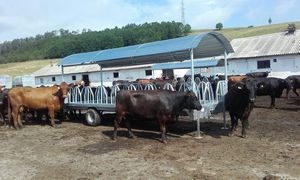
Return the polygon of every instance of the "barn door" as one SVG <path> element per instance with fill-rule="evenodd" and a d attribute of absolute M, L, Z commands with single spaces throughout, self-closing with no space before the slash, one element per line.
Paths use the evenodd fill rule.
<path fill-rule="evenodd" d="M 163 77 L 167 79 L 173 79 L 174 77 L 174 70 L 172 69 L 163 69 L 163 73 L 162 77 Z"/>
<path fill-rule="evenodd" d="M 82 75 L 82 79 L 85 83 L 85 86 L 89 86 L 90 83 L 89 76 L 88 74 L 84 74 L 86 75 Z"/>

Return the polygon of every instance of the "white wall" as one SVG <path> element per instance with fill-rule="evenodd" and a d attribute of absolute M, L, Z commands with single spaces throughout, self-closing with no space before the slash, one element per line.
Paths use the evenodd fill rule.
<path fill-rule="evenodd" d="M 234 75 L 245 74 L 251 72 L 261 72 L 270 71 L 269 77 L 274 77 L 285 78 L 290 75 L 300 75 L 300 55 L 291 55 L 289 56 L 282 56 L 262 57 L 258 58 L 244 59 L 228 60 L 228 75 Z M 215 67 L 211 68 L 208 68 L 208 72 L 203 72 L 202 70 L 202 75 L 207 75 L 207 76 L 216 74 L 217 73 L 221 73 L 223 74 L 225 72 L 224 67 Z M 270 68 L 258 69 L 257 66 L 257 61 L 261 61 L 262 60 L 270 60 Z M 274 59 L 276 59 L 276 62 L 274 62 Z"/>
<path fill-rule="evenodd" d="M 123 80 L 134 81 L 138 78 L 142 78 L 147 79 L 160 77 L 161 76 L 161 72 L 153 72 L 152 70 L 152 75 L 146 77 L 145 70 L 151 70 L 151 68 L 141 68 L 139 69 L 126 69 L 114 71 L 107 71 L 102 72 L 103 80 L 103 84 L 106 86 L 112 86 L 112 82 L 116 80 Z M 88 73 L 76 74 L 68 74 L 64 75 L 64 81 L 68 83 L 71 83 L 82 79 L 82 75 L 86 74 L 89 75 L 90 85 L 92 86 L 96 86 L 100 85 L 101 79 L 100 72 L 86 72 Z M 50 86 L 54 84 L 58 84 L 62 82 L 62 80 L 61 75 L 53 75 L 55 76 L 51 76 L 37 77 L 35 79 L 36 85 L 39 86 L 43 85 Z M 119 73 L 119 77 L 114 79 L 113 74 L 114 72 L 118 72 Z M 76 76 L 76 80 L 72 80 L 72 76 Z M 43 83 L 39 82 L 42 77 L 43 79 Z M 55 77 L 55 81 L 52 81 L 52 77 Z"/>

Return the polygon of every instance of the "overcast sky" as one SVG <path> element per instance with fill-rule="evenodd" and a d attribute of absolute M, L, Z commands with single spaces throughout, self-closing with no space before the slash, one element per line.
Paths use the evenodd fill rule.
<path fill-rule="evenodd" d="M 163 21 L 181 21 L 181 0 L 0 0 L 0 42 L 17 38 L 22 38 L 42 34 L 47 31 L 57 30 L 61 28 L 72 30 L 82 30 L 83 28 L 95 30 L 102 30 L 106 28 L 121 27 L 127 24 L 132 23 L 141 24 L 146 22 Z M 250 25 L 258 26 L 267 24 L 268 17 L 271 17 L 274 23 L 300 20 L 300 0 L 184 0 L 185 8 L 185 17 L 186 23 L 190 24 L 193 29 L 206 28 L 214 28 L 216 23 L 222 22 L 224 27 L 246 27 Z"/>

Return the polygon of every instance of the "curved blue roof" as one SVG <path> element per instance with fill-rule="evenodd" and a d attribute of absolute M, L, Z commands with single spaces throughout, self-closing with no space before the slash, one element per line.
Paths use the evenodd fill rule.
<path fill-rule="evenodd" d="M 66 57 L 61 60 L 59 64 L 64 66 L 68 66 L 88 64 L 95 63 L 99 64 L 103 67 L 125 66 L 132 65 L 151 63 L 157 63 L 179 61 L 190 59 L 190 50 L 194 48 L 194 58 L 200 58 L 209 57 L 223 55 L 225 48 L 228 54 L 229 53 L 233 52 L 233 48 L 231 47 L 230 43 L 222 34 L 214 32 L 209 32 L 205 33 L 192 35 L 166 40 L 159 41 L 136 45 L 104 50 L 84 53 L 74 54 Z"/>

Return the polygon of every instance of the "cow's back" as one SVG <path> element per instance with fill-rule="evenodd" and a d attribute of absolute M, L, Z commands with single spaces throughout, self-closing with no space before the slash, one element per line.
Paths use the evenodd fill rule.
<path fill-rule="evenodd" d="M 273 78 L 273 77 L 271 78 L 256 78 L 257 84 L 257 94 L 258 96 L 269 95 L 277 97 L 280 97 L 284 89 L 287 88 L 287 84 L 285 80 L 283 79 L 277 78 Z"/>
<path fill-rule="evenodd" d="M 143 117 L 143 118 L 152 119 L 156 118 L 157 115 L 163 113 L 168 113 L 172 114 L 173 113 L 173 109 L 176 108 L 176 107 L 178 103 L 176 103 L 180 98 L 181 93 L 161 90 L 137 91 L 130 91 L 124 90 L 117 93 L 116 106 L 117 111 L 120 111 L 125 112 L 134 116 Z"/>
<path fill-rule="evenodd" d="M 8 93 L 8 95 L 10 99 L 12 105 L 16 104 L 17 106 L 21 105 L 25 106 L 29 108 L 38 109 L 42 109 L 47 108 L 49 104 L 58 103 L 58 99 L 54 94 L 58 91 L 58 87 L 48 87 L 40 88 L 20 87 L 16 87 L 11 89 Z"/>

